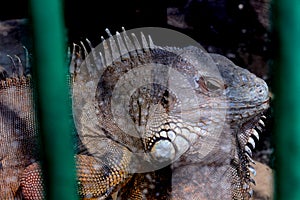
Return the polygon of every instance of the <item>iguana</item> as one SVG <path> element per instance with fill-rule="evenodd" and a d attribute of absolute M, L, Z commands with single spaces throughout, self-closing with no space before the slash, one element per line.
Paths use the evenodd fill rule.
<path fill-rule="evenodd" d="M 254 181 L 251 176 L 256 173 L 253 167 L 252 151 L 255 147 L 255 141 L 259 139 L 258 129 L 264 126 L 264 112 L 269 106 L 268 88 L 265 82 L 247 70 L 237 66 L 226 58 L 220 55 L 208 53 L 196 46 L 178 47 L 159 46 L 154 44 L 151 37 L 146 38 L 142 32 L 140 38 L 133 33 L 129 34 L 123 29 L 122 34 L 118 33 L 114 36 L 107 30 L 109 38 L 102 41 L 101 50 L 94 48 L 87 39 L 90 50 L 89 55 L 85 43 L 73 46 L 70 70 L 74 120 L 83 150 L 76 155 L 77 165 L 79 196 L 84 199 L 109 199 L 113 193 L 118 192 L 118 199 L 250 199 L 252 195 L 251 185 Z M 9 75 L 2 70 L 0 97 L 1 110 L 0 139 L 0 177 L 2 181 L 0 197 L 8 199 L 20 198 L 29 199 L 43 199 L 41 171 L 37 160 L 35 135 L 37 131 L 32 94 L 32 85 L 30 76 L 22 72 Z"/>

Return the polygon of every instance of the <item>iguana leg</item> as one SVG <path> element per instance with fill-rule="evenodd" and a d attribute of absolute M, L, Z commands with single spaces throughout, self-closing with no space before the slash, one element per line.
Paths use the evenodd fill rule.
<path fill-rule="evenodd" d="M 34 163 L 30 165 L 24 170 L 24 171 L 20 184 L 22 192 L 24 198 L 28 200 L 34 199 L 39 200 L 39 199 L 42 200 L 43 198 L 43 186 L 42 182 L 41 171 L 40 167 L 38 163 Z"/>
<path fill-rule="evenodd" d="M 118 199 L 122 199 L 141 200 L 164 200 L 169 199 L 170 194 L 171 190 L 172 174 L 172 169 L 168 166 L 158 170 L 154 171 L 145 173 L 140 173 L 134 174 L 132 179 L 125 185 L 127 186 L 122 187 L 118 193 Z"/>
<path fill-rule="evenodd" d="M 120 168 L 118 170 L 109 168 L 108 166 L 100 162 L 91 156 L 83 155 L 76 155 L 77 163 L 78 185 L 79 194 L 80 198 L 85 199 L 109 199 L 111 194 L 114 192 L 126 182 L 130 179 L 130 175 L 129 175 L 124 171 Z M 23 175 L 21 179 L 21 189 L 25 200 L 43 200 L 43 184 L 40 165 L 38 163 L 34 163 L 27 167 L 24 171 Z"/>

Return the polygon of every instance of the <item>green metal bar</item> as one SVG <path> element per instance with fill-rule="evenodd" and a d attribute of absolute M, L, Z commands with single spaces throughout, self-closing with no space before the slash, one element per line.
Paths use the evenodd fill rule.
<path fill-rule="evenodd" d="M 75 163 L 73 150 L 70 118 L 69 93 L 66 78 L 67 67 L 65 61 L 66 50 L 65 45 L 65 33 L 62 8 L 62 2 L 58 0 L 30 0 L 34 41 L 34 60 L 36 77 L 35 82 L 37 86 L 37 92 L 38 96 L 37 100 L 39 113 L 38 117 L 41 132 L 40 136 L 41 142 L 41 149 L 43 158 L 42 167 L 45 186 L 45 192 L 46 198 L 51 200 L 66 199 L 70 200 L 77 199 L 75 171 Z"/>
<path fill-rule="evenodd" d="M 300 0 L 292 0 L 288 1 L 284 0 L 276 0 L 274 3 L 274 29 L 279 37 L 277 50 L 279 54 L 275 78 L 276 87 L 275 100 L 275 110 L 276 152 L 277 166 L 275 179 L 276 183 L 275 189 L 276 193 L 276 199 L 299 200 L 300 198 L 300 98 L 300 16 Z"/>

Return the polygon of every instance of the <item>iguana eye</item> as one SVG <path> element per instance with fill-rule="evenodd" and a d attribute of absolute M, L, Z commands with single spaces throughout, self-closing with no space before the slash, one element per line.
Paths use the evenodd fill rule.
<path fill-rule="evenodd" d="M 215 91 L 223 88 L 223 85 L 216 81 L 212 79 L 208 80 L 206 80 L 205 83 L 206 86 L 209 91 Z"/>
<path fill-rule="evenodd" d="M 205 91 L 209 91 L 213 92 L 221 89 L 223 89 L 226 87 L 221 83 L 219 83 L 221 82 L 212 78 L 205 77 L 201 77 L 198 82 L 200 87 Z"/>

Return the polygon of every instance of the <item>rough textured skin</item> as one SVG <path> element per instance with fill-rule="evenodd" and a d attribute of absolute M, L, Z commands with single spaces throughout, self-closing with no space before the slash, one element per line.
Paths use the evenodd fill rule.
<path fill-rule="evenodd" d="M 74 46 L 70 71 L 72 76 L 73 104 L 75 124 L 82 144 L 85 150 L 81 155 L 77 155 L 77 164 L 80 196 L 84 199 L 91 199 L 95 198 L 104 199 L 109 198 L 112 193 L 118 191 L 118 199 L 198 199 L 202 200 L 225 199 L 249 199 L 252 193 L 251 186 L 252 182 L 251 173 L 256 173 L 251 164 L 251 152 L 259 135 L 255 129 L 263 125 L 261 120 L 263 113 L 268 107 L 268 88 L 264 81 L 248 71 L 237 66 L 221 55 L 210 55 L 195 47 L 188 47 L 180 49 L 171 47 L 164 48 L 155 46 L 142 35 L 142 45 L 136 42 L 134 38 L 126 40 L 126 36 L 124 32 L 125 41 L 109 37 L 110 47 L 104 42 L 104 49 L 103 56 L 88 57 L 83 45 L 84 54 L 79 53 L 78 46 Z M 198 104 L 190 103 L 191 107 L 184 108 L 184 103 L 178 94 L 173 92 L 162 84 L 148 84 L 143 87 L 137 87 L 130 95 L 128 106 L 128 111 L 130 118 L 139 131 L 136 137 L 125 132 L 114 119 L 119 113 L 114 113 L 114 109 L 121 110 L 113 104 L 116 85 L 121 82 L 123 77 L 134 71 L 136 76 L 144 75 L 145 71 L 140 75 L 138 69 L 142 66 L 146 71 L 150 68 L 156 72 L 152 78 L 157 81 L 161 75 L 167 74 L 167 66 L 181 73 L 192 86 Z M 32 162 L 30 151 L 25 151 L 31 162 L 24 162 L 25 158 L 20 161 L 21 165 L 16 174 L 17 179 L 14 187 L 4 183 L 4 187 L 10 188 L 9 192 L 12 197 L 20 185 L 25 199 L 42 199 L 42 181 L 38 164 Z M 20 112 L 31 116 L 23 127 L 30 126 L 34 133 L 35 123 L 32 118 L 32 103 Z M 1 122 L 0 126 L 1 134 L 6 136 L 7 130 L 14 132 L 18 127 L 5 128 L 5 123 Z M 21 97 L 32 94 L 29 90 L 32 86 L 24 84 L 19 84 L 27 89 Z M 23 140 L 21 144 L 25 146 L 36 139 L 30 137 Z M 9 103 L 13 104 L 15 97 L 11 94 L 0 98 L 8 98 Z M 179 117 L 179 110 L 189 118 L 185 121 Z M 0 153 L 5 152 L 4 142 L 0 141 Z M 216 65 L 217 72 L 212 69 L 211 65 Z M 4 119 L 11 115 L 4 112 Z M 0 94 L 8 89 L 1 88 Z M 24 169 L 23 175 L 18 174 Z M 96 50 L 91 47 L 91 53 Z M 144 46 L 140 50 L 137 46 Z M 10 84 L 7 88 L 14 88 Z M 117 49 L 116 42 L 121 52 Z M 13 108 L 14 114 L 17 109 Z M 15 122 L 14 117 L 11 121 Z"/>
<path fill-rule="evenodd" d="M 28 76 L 17 76 L 8 78 L 4 72 L 0 72 L 2 76 L 2 80 L 0 80 L 0 178 L 1 182 L 0 187 L 0 199 L 17 199 L 20 194 L 19 193 L 20 178 L 26 166 L 36 161 L 36 155 L 37 151 L 36 144 L 36 121 L 34 111 L 31 84 L 31 78 Z"/>

